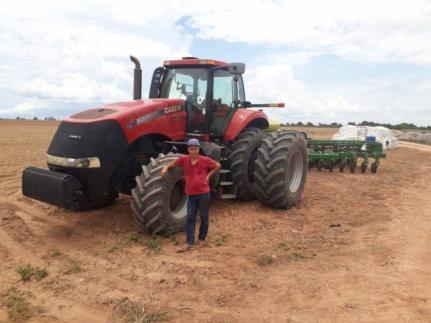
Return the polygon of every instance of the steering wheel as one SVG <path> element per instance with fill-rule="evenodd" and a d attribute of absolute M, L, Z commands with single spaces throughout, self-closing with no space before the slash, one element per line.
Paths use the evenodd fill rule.
<path fill-rule="evenodd" d="M 187 103 L 190 104 L 190 105 L 192 109 L 192 110 L 197 112 L 202 113 L 202 108 L 191 101 L 187 100 Z"/>
<path fill-rule="evenodd" d="M 186 93 L 186 101 L 188 101 L 188 102 L 193 104 L 197 103 L 198 95 L 194 93 Z"/>

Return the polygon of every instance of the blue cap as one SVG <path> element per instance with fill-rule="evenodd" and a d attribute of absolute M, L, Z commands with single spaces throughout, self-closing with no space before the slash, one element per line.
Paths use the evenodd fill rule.
<path fill-rule="evenodd" d="M 195 146 L 200 147 L 200 143 L 198 139 L 194 138 L 192 138 L 188 140 L 187 143 L 188 146 Z"/>

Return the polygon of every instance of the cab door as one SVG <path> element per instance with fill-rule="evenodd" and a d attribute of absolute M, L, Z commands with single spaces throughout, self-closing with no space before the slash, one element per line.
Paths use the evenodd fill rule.
<path fill-rule="evenodd" d="M 234 112 L 245 99 L 244 88 L 241 74 L 232 74 L 224 70 L 218 70 L 214 72 L 213 87 L 213 95 L 212 118 L 210 125 L 210 135 L 218 137 L 222 137 Z"/>

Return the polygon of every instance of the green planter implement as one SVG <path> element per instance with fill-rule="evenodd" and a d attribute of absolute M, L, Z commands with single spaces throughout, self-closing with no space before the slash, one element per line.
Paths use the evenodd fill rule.
<path fill-rule="evenodd" d="M 361 172 L 365 173 L 371 159 L 371 172 L 376 174 L 379 164 L 380 157 L 385 159 L 386 155 L 383 151 L 382 144 L 374 141 L 361 141 L 339 140 L 317 140 L 307 139 L 308 153 L 308 157 L 309 161 L 308 168 L 316 168 L 319 170 L 328 169 L 331 173 L 336 166 L 342 173 L 346 167 L 354 174 L 358 164 L 358 159 L 362 160 L 360 167 Z"/>

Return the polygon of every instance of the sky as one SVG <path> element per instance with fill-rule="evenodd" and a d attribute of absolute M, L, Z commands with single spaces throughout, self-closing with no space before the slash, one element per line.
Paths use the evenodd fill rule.
<path fill-rule="evenodd" d="M 175 1 L 109 1 L 105 0 L 75 1 L 0 1 L 0 118 L 62 117 L 79 111 L 109 103 L 132 100 L 133 66 L 128 55 L 134 55 L 140 59 L 143 71 L 143 97 L 147 96 L 150 78 L 154 69 L 162 64 L 164 60 L 192 56 L 247 64 L 244 76 L 247 100 L 256 103 L 285 102 L 285 109 L 265 109 L 271 118 L 284 122 L 340 123 L 370 121 L 395 123 L 410 122 L 424 126 L 431 125 L 431 1 L 419 0 L 372 0 L 280 1 L 276 0 L 218 1 L 189 0 Z"/>

